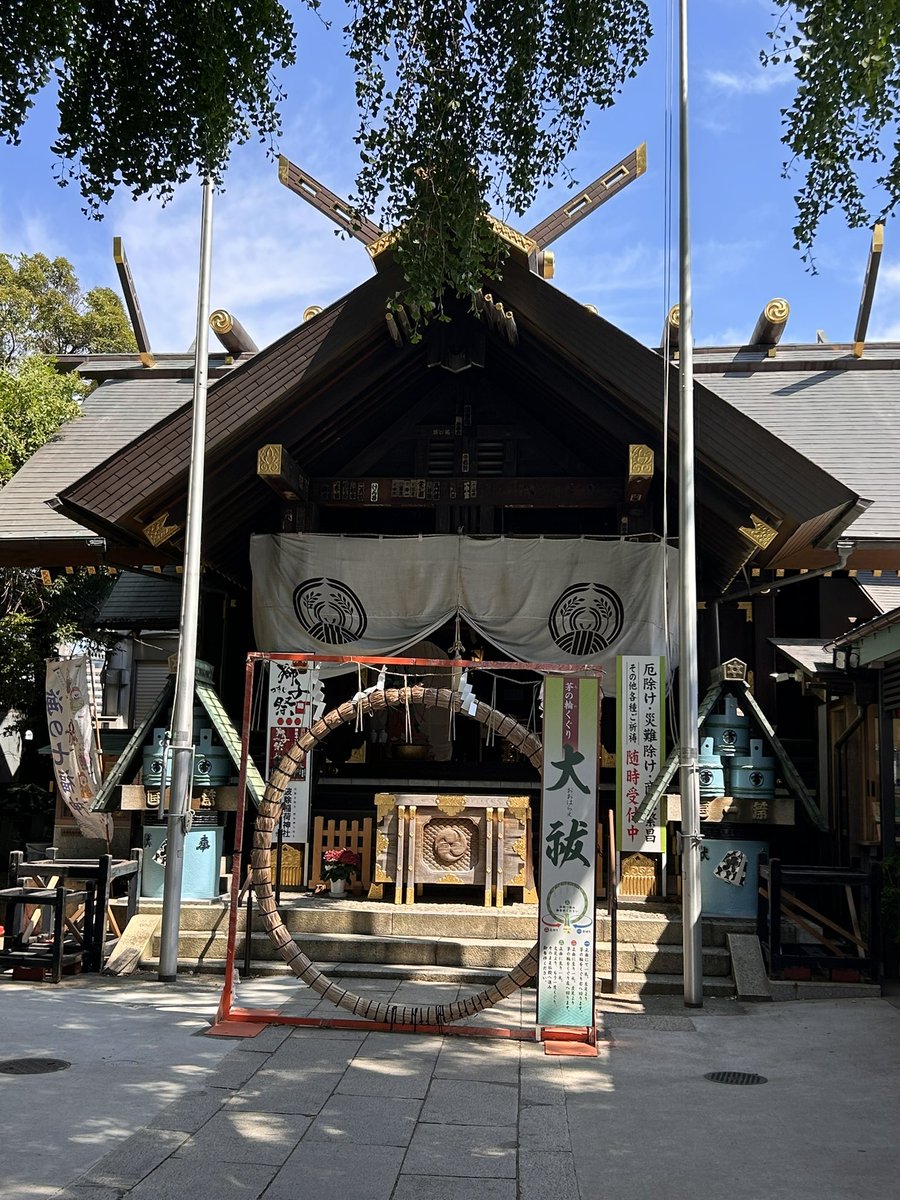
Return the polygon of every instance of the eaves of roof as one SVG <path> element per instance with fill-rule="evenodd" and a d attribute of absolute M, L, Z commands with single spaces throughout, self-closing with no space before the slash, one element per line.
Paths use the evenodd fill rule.
<path fill-rule="evenodd" d="M 832 639 L 831 645 L 835 647 L 845 647 L 863 640 L 871 635 L 890 628 L 900 623 L 900 606 L 889 611 L 881 614 L 865 622 L 855 626 L 843 634 Z"/>
<path fill-rule="evenodd" d="M 245 442 L 254 430 L 263 430 L 274 408 L 289 401 L 315 380 L 331 379 L 355 368 L 366 342 L 387 340 L 384 318 L 385 301 L 399 285 L 394 275 L 378 275 L 236 368 L 208 389 L 207 460 L 212 469 L 216 457 Z M 114 464 L 102 463 L 64 491 L 62 500 L 114 524 L 126 523 L 137 533 L 144 522 L 136 514 L 143 508 L 151 520 L 161 491 L 186 489 L 190 457 L 190 410 L 174 413 L 164 427 L 147 433 L 119 451 Z"/>

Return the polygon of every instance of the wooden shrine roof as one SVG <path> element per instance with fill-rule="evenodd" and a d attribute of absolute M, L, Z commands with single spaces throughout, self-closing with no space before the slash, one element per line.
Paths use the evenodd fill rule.
<path fill-rule="evenodd" d="M 401 286 L 397 274 L 388 268 L 262 351 L 237 362 L 210 385 L 204 539 L 208 561 L 226 573 L 246 576 L 246 539 L 271 519 L 273 493 L 256 477 L 256 450 L 266 442 L 283 442 L 309 474 L 335 475 L 385 432 L 427 418 L 430 393 L 447 372 L 429 369 L 426 342 L 394 346 L 384 322 L 385 302 Z M 140 378 L 105 383 L 91 398 L 91 407 L 30 461 L 3 492 L 0 501 L 0 561 L 49 565 L 43 541 L 56 537 L 85 547 L 93 529 L 107 538 L 109 561 L 180 561 L 180 531 L 154 550 L 144 530 L 161 519 L 168 526 L 183 524 L 188 477 L 191 415 L 189 381 L 153 379 L 147 370 Z M 516 346 L 487 329 L 485 366 L 452 378 L 478 377 L 506 390 L 531 426 L 582 450 L 587 460 L 604 444 L 649 443 L 662 461 L 662 393 L 668 370 L 673 439 L 676 431 L 677 373 L 660 356 L 536 276 L 511 262 L 492 295 L 514 313 L 519 336 Z M 788 565 L 783 554 L 803 555 L 818 541 L 827 542 L 865 508 L 863 484 L 831 474 L 741 409 L 741 405 L 710 390 L 703 375 L 696 386 L 699 537 L 707 588 L 721 591 L 744 563 Z M 778 530 L 773 542 L 762 551 L 739 530 L 751 526 L 753 514 Z M 65 514 L 51 512 L 44 502 L 59 492 Z M 27 485 L 31 499 L 26 509 L 17 504 L 17 491 Z M 99 421 L 100 441 L 91 443 L 89 419 Z M 53 473 L 54 446 L 66 469 Z M 96 405 L 111 402 L 106 426 Z M 833 551 L 814 551 L 830 561 Z"/>

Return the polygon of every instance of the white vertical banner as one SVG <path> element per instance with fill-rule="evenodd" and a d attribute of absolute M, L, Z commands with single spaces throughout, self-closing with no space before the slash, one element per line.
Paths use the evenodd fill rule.
<path fill-rule="evenodd" d="M 551 676 L 544 679 L 544 745 L 540 855 L 540 910 L 537 1024 L 553 1026 L 594 1027 L 595 939 L 595 891 L 600 715 L 600 689 L 597 677 Z"/>
<path fill-rule="evenodd" d="M 621 852 L 665 853 L 665 825 L 660 823 L 659 805 L 642 821 L 636 819 L 638 807 L 658 774 L 665 757 L 665 663 L 664 657 L 623 655 L 617 658 L 617 748 L 616 767 L 618 844 Z"/>
<path fill-rule="evenodd" d="M 89 701 L 90 688 L 86 657 L 75 657 L 65 660 L 47 660 L 45 699 L 52 760 L 56 782 L 63 800 L 73 815 L 83 836 L 111 842 L 113 826 L 110 814 L 92 812 L 90 807 L 100 788 L 102 778 Z"/>
<path fill-rule="evenodd" d="M 270 774 L 272 769 L 310 727 L 320 714 L 319 690 L 318 671 L 305 664 L 274 661 L 269 663 L 269 689 L 266 773 Z M 306 844 L 308 839 L 312 754 L 308 753 L 284 793 L 281 825 L 283 842 L 293 844 Z M 277 838 L 277 828 L 272 839 Z"/>

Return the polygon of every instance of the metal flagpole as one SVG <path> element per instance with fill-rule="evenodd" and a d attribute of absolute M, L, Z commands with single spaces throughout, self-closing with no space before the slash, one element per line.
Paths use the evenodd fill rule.
<path fill-rule="evenodd" d="M 158 979 L 164 983 L 177 979 L 178 950 L 184 849 L 185 838 L 191 823 L 190 795 L 193 770 L 193 709 L 196 665 L 200 583 L 203 488 L 205 462 L 210 274 L 211 265 L 213 192 L 210 180 L 203 180 L 199 281 L 195 351 L 192 435 L 176 685 L 171 731 L 172 767 L 167 826 L 167 842 Z"/>
<path fill-rule="evenodd" d="M 680 287 L 679 426 L 679 604 L 680 660 L 679 680 L 680 782 L 682 817 L 682 908 L 685 1005 L 699 1007 L 703 1004 L 700 866 L 700 819 L 698 761 L 698 689 L 696 548 L 695 525 L 693 364 L 688 135 L 688 63 L 687 0 L 679 0 L 679 202 Z"/>

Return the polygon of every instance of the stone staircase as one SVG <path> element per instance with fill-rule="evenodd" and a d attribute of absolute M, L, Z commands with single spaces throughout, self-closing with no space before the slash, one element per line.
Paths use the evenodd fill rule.
<path fill-rule="evenodd" d="M 460 904 L 420 904 L 397 907 L 381 902 L 302 895 L 282 898 L 281 914 L 299 947 L 328 974 L 343 979 L 379 977 L 481 984 L 492 982 L 514 966 L 534 942 L 538 912 L 535 905 L 513 904 L 498 910 Z M 682 926 L 678 904 L 633 902 L 619 907 L 617 937 L 618 995 L 679 994 L 683 991 Z M 225 898 L 221 901 L 182 903 L 178 963 L 184 971 L 219 972 L 224 971 L 229 907 Z M 705 919 L 703 933 L 704 994 L 711 996 L 733 996 L 735 991 L 726 934 L 752 931 L 752 921 Z M 250 947 L 250 974 L 280 974 L 287 971 L 254 911 Z M 598 908 L 597 949 L 598 991 L 611 992 L 610 918 L 608 911 Z M 238 919 L 236 964 L 241 971 L 245 962 L 246 907 L 242 907 Z M 150 970 L 158 964 L 159 936 L 140 965 Z M 159 912 L 160 901 L 140 900 L 140 913 Z"/>

